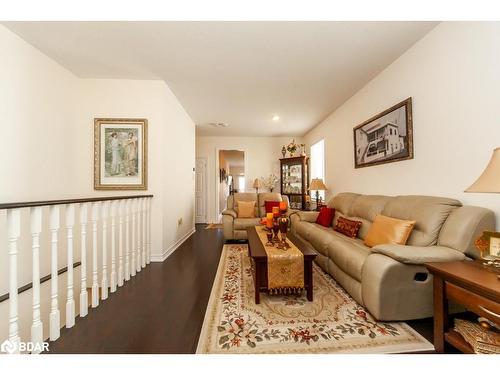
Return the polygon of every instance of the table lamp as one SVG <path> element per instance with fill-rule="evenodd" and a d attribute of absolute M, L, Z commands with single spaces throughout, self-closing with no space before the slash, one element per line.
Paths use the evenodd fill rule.
<path fill-rule="evenodd" d="M 253 183 L 253 188 L 257 189 L 256 190 L 256 194 L 258 194 L 258 189 L 262 187 L 262 184 L 259 178 L 256 178 Z"/>
<path fill-rule="evenodd" d="M 320 204 L 321 204 L 321 200 L 319 195 L 319 191 L 326 191 L 327 187 L 326 186 L 321 178 L 312 178 L 310 186 L 308 190 L 315 190 L 316 192 L 316 202 L 317 206 L 316 210 L 319 210 Z"/>
<path fill-rule="evenodd" d="M 470 187 L 465 190 L 465 192 L 488 193 L 500 193 L 500 148 L 496 148 L 493 152 L 492 156 L 487 166 L 483 172 L 479 177 Z"/>
<path fill-rule="evenodd" d="M 465 192 L 486 193 L 500 193 L 500 148 L 495 148 L 489 162 L 485 169 L 479 177 L 470 187 L 465 190 Z M 500 265 L 500 258 L 496 257 L 491 263 L 497 267 Z M 496 276 L 500 279 L 500 275 Z"/>

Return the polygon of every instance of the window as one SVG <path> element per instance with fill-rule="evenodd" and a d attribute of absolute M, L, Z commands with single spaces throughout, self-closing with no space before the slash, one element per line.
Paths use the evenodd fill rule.
<path fill-rule="evenodd" d="M 324 140 L 322 139 L 311 146 L 311 159 L 310 163 L 311 169 L 310 173 L 312 178 L 322 178 L 326 185 L 324 171 L 325 158 L 324 153 Z M 324 202 L 325 196 L 325 192 L 320 190 L 320 197 Z M 315 199 L 316 191 L 311 191 L 313 200 Z"/>
<path fill-rule="evenodd" d="M 245 192 L 245 177 L 243 176 L 238 176 L 238 188 L 237 186 L 238 192 Z"/>

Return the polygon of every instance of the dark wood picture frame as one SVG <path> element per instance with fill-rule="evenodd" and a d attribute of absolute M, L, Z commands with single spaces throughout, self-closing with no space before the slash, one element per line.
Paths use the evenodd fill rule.
<path fill-rule="evenodd" d="M 409 98 L 374 116 L 353 129 L 354 151 L 354 156 L 355 168 L 360 168 L 406 160 L 413 159 L 414 155 L 413 146 L 413 129 L 412 106 L 412 97 Z M 377 131 L 389 126 L 391 126 L 391 139 L 398 136 L 399 142 L 395 145 L 397 152 L 391 152 L 390 156 L 372 158 L 372 161 L 360 162 L 359 155 L 364 154 L 370 149 L 370 143 L 375 149 L 374 154 L 379 154 L 383 152 L 385 156 L 389 148 L 389 141 L 385 139 L 376 141 L 377 140 L 369 141 L 368 139 L 370 135 L 362 129 L 366 126 L 377 120 L 402 108 L 405 108 L 405 115 L 406 119 L 405 124 L 405 136 L 399 136 L 399 130 L 400 124 L 396 124 L 388 123 L 380 127 Z M 365 150 L 357 142 L 361 143 L 359 138 L 363 138 L 363 132 L 367 138 Z M 385 148 L 383 149 L 379 147 L 382 141 Z M 391 144 L 391 150 L 394 150 L 392 142 Z M 374 142 L 377 142 L 376 147 Z M 394 136 L 392 133 L 394 131 Z"/>

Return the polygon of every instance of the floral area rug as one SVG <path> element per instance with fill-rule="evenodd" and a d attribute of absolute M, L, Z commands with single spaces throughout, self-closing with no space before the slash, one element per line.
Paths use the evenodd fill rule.
<path fill-rule="evenodd" d="M 239 354 L 278 353 L 386 353 L 425 351 L 434 349 L 433 345 L 426 340 L 405 323 L 378 322 L 363 308 L 359 305 L 327 274 L 314 263 L 314 302 L 308 302 L 304 293 L 298 296 L 261 294 L 261 304 L 254 304 L 254 288 L 251 263 L 246 245 L 224 245 L 219 266 L 212 290 L 197 348 L 197 353 L 235 353 Z"/>

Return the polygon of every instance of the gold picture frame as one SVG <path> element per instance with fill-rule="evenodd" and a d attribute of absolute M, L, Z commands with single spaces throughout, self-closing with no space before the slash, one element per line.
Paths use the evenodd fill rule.
<path fill-rule="evenodd" d="M 475 241 L 475 245 L 478 250 L 482 259 L 491 260 L 500 259 L 500 232 L 488 231 L 484 231 L 480 237 Z"/>
<path fill-rule="evenodd" d="M 120 118 L 94 118 L 94 190 L 147 190 L 148 164 L 148 149 L 147 145 L 148 127 L 148 119 Z"/>

